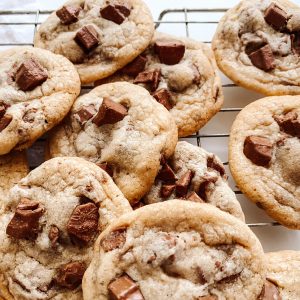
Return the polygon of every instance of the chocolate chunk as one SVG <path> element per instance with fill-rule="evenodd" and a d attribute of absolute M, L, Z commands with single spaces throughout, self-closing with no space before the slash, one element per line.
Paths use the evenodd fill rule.
<path fill-rule="evenodd" d="M 267 71 L 271 70 L 275 68 L 275 62 L 271 47 L 268 44 L 248 55 L 253 65 L 258 68 L 262 70 Z"/>
<path fill-rule="evenodd" d="M 143 83 L 151 85 L 150 86 L 151 91 L 155 91 L 158 87 L 160 80 L 161 75 L 161 71 L 158 69 L 156 70 L 142 72 L 138 74 L 134 81 L 135 84 L 139 83 Z"/>
<path fill-rule="evenodd" d="M 76 288 L 81 284 L 84 273 L 86 269 L 86 265 L 84 263 L 80 262 L 72 262 L 62 266 L 58 271 L 58 274 L 55 280 L 58 285 L 62 287 L 70 289 L 74 289 Z"/>
<path fill-rule="evenodd" d="M 204 203 L 205 201 L 199 197 L 197 193 L 193 191 L 189 194 L 188 195 L 186 199 L 193 202 Z"/>
<path fill-rule="evenodd" d="M 264 16 L 266 22 L 276 30 L 279 31 L 281 31 L 285 29 L 287 24 L 288 16 L 286 12 L 273 2 L 272 2 L 268 8 L 266 10 Z"/>
<path fill-rule="evenodd" d="M 109 300 L 144 300 L 144 298 L 139 289 L 138 285 L 127 275 L 124 275 L 112 281 L 108 286 L 109 296 Z"/>
<path fill-rule="evenodd" d="M 292 50 L 294 54 L 299 55 L 300 55 L 300 32 L 298 32 L 294 34 L 291 34 L 291 40 Z"/>
<path fill-rule="evenodd" d="M 27 123 L 33 123 L 35 119 L 36 112 L 39 111 L 35 108 L 31 108 L 31 109 L 26 110 L 22 118 L 23 121 Z"/>
<path fill-rule="evenodd" d="M 130 6 L 126 1 L 118 0 L 120 1 L 116 1 L 115 0 L 114 5 L 118 11 L 119 10 L 125 17 L 128 17 L 130 15 L 132 7 L 130 7 Z"/>
<path fill-rule="evenodd" d="M 265 46 L 267 43 L 263 41 L 259 40 L 254 40 L 249 42 L 248 42 L 245 48 L 245 51 L 247 55 L 249 55 L 254 52 Z"/>
<path fill-rule="evenodd" d="M 169 65 L 173 65 L 178 64 L 183 57 L 185 52 L 185 47 L 184 43 L 174 40 L 157 40 L 155 43 L 154 47 L 154 51 L 158 54 L 161 64 L 162 63 Z"/>
<path fill-rule="evenodd" d="M 132 76 L 136 77 L 139 73 L 144 71 L 147 62 L 147 58 L 143 56 L 139 55 L 137 58 L 127 65 L 121 69 L 121 72 L 130 76 Z"/>
<path fill-rule="evenodd" d="M 4 115 L 0 120 L 0 132 L 4 130 L 11 122 L 13 118 L 11 115 Z"/>
<path fill-rule="evenodd" d="M 60 20 L 62 24 L 67 25 L 74 23 L 78 21 L 78 16 L 81 9 L 80 7 L 70 6 L 63 6 L 62 8 L 56 11 L 56 14 L 57 16 Z"/>
<path fill-rule="evenodd" d="M 21 64 L 16 73 L 15 78 L 16 83 L 17 83 L 21 90 L 25 91 L 29 91 L 40 85 L 45 81 L 46 81 L 48 77 L 46 69 L 43 68 L 38 62 L 31 58 L 26 60 Z"/>
<path fill-rule="evenodd" d="M 4 102 L 0 102 L 0 119 L 4 116 L 6 112 L 8 107 L 10 107 L 10 105 L 9 105 Z"/>
<path fill-rule="evenodd" d="M 89 243 L 97 232 L 98 230 L 98 224 L 99 214 L 97 206 L 93 203 L 88 203 L 76 206 L 71 215 L 67 225 L 67 229 L 68 233 L 73 240 L 81 242 L 85 244 Z"/>
<path fill-rule="evenodd" d="M 225 175 L 225 169 L 223 165 L 219 163 L 215 156 L 214 155 L 207 158 L 207 167 L 215 170 L 220 173 L 221 176 Z"/>
<path fill-rule="evenodd" d="M 39 219 L 43 214 L 45 210 L 38 202 L 34 201 L 24 198 L 22 198 L 16 209 L 15 213 L 13 217 L 7 227 L 6 230 L 7 235 L 19 239 L 36 239 L 39 229 Z"/>
<path fill-rule="evenodd" d="M 97 112 L 94 106 L 95 105 L 89 105 L 87 106 L 83 106 L 77 113 L 77 114 L 79 118 L 80 123 L 82 124 L 91 119 Z"/>
<path fill-rule="evenodd" d="M 103 100 L 101 105 L 96 116 L 93 118 L 92 122 L 98 126 L 100 126 L 106 124 L 114 124 L 124 119 L 124 117 L 128 114 L 126 109 L 123 105 L 113 101 L 106 97 Z"/>
<path fill-rule="evenodd" d="M 121 228 L 111 232 L 101 240 L 101 245 L 104 251 L 106 252 L 111 251 L 117 248 L 122 248 L 126 241 L 126 228 Z"/>
<path fill-rule="evenodd" d="M 199 281 L 200 284 L 203 285 L 207 283 L 207 281 L 204 274 L 202 269 L 200 267 L 196 267 L 198 268 L 196 269 Z"/>
<path fill-rule="evenodd" d="M 214 183 L 216 182 L 218 178 L 216 176 L 212 176 L 208 174 L 205 174 L 203 178 L 203 182 L 199 185 L 198 193 L 197 193 L 201 199 L 203 199 L 206 203 L 207 199 L 207 195 L 206 195 L 208 187 L 211 184 L 209 183 Z"/>
<path fill-rule="evenodd" d="M 51 225 L 50 230 L 48 236 L 51 242 L 51 244 L 52 248 L 56 248 L 59 237 L 60 237 L 60 233 L 59 228 L 55 225 Z"/>
<path fill-rule="evenodd" d="M 268 280 L 266 280 L 266 281 L 263 288 L 261 293 L 259 297 L 257 298 L 260 300 L 274 300 L 274 299 L 278 300 L 282 300 L 282 298 L 280 294 L 280 292 L 277 286 L 272 282 Z"/>
<path fill-rule="evenodd" d="M 189 186 L 194 175 L 194 172 L 190 170 L 189 170 L 185 173 L 184 173 L 176 183 L 176 194 L 178 197 L 182 197 L 186 196 L 187 192 L 188 192 Z"/>
<path fill-rule="evenodd" d="M 83 27 L 78 31 L 77 32 L 74 39 L 80 47 L 82 47 L 84 51 L 89 52 L 99 44 L 99 41 L 98 34 L 93 25 L 88 25 Z"/>
<path fill-rule="evenodd" d="M 170 183 L 174 183 L 176 180 L 176 176 L 174 172 L 170 166 L 166 163 L 165 163 L 160 170 L 156 178 L 163 181 L 164 182 Z"/>
<path fill-rule="evenodd" d="M 176 187 L 176 185 L 162 185 L 160 191 L 160 196 L 165 199 L 169 197 L 172 194 Z"/>
<path fill-rule="evenodd" d="M 278 124 L 281 130 L 288 134 L 296 137 L 300 137 L 300 122 L 298 118 L 298 114 L 294 111 L 291 111 L 284 115 L 276 116 L 274 118 L 275 120 Z"/>
<path fill-rule="evenodd" d="M 235 281 L 240 277 L 241 273 L 240 271 L 239 273 L 231 275 L 228 276 L 224 278 L 217 282 L 220 284 L 226 284 L 231 283 Z"/>
<path fill-rule="evenodd" d="M 163 88 L 158 90 L 152 95 L 152 96 L 161 104 L 168 110 L 172 109 L 174 105 L 172 103 L 172 98 L 171 94 L 167 89 Z"/>
<path fill-rule="evenodd" d="M 106 162 L 102 163 L 97 164 L 97 165 L 110 175 L 112 178 L 113 176 L 113 169 L 111 165 L 110 165 Z"/>
<path fill-rule="evenodd" d="M 116 1 L 112 3 L 111 3 L 104 7 L 100 9 L 100 13 L 103 18 L 111 21 L 119 25 L 123 23 L 126 17 L 130 16 L 131 9 L 129 5 L 125 2 Z"/>
<path fill-rule="evenodd" d="M 244 149 L 243 151 L 246 157 L 252 161 L 255 164 L 259 166 L 268 166 L 272 158 L 273 149 L 273 145 L 268 138 L 266 138 L 258 136 L 248 136 L 245 140 L 244 145 Z"/>

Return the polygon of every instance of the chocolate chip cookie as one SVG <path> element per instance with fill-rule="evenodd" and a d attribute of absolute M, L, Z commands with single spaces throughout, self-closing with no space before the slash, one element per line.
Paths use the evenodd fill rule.
<path fill-rule="evenodd" d="M 229 152 L 229 163 L 232 174 L 239 188 L 259 207 L 263 209 L 272 217 L 283 225 L 293 229 L 300 229 L 300 195 L 299 188 L 300 180 L 298 167 L 300 166 L 300 96 L 279 96 L 277 97 L 267 97 L 254 102 L 244 108 L 239 114 L 233 124 L 230 135 Z"/>
<path fill-rule="evenodd" d="M 75 64 L 79 73 L 82 83 L 88 83 L 109 76 L 138 56 L 147 47 L 151 40 L 154 30 L 153 20 L 149 10 L 142 0 L 72 0 L 65 3 L 63 7 L 52 13 L 48 19 L 41 25 L 35 37 L 35 46 L 47 49 L 55 53 L 64 55 Z"/>
<path fill-rule="evenodd" d="M 18 150 L 28 148 L 34 141 L 61 121 L 68 112 L 80 91 L 80 80 L 77 72 L 73 65 L 65 58 L 45 50 L 29 47 L 17 47 L 1 52 L 0 54 L 0 155 L 6 154 L 13 149 Z"/>
<path fill-rule="evenodd" d="M 83 275 L 90 261 L 94 242 L 100 232 L 115 218 L 126 212 L 131 211 L 130 205 L 107 173 L 92 163 L 80 158 L 56 158 L 46 162 L 31 172 L 14 187 L 10 190 L 10 194 L 4 203 L 4 209 L 0 217 L 0 273 L 1 291 L 5 298 L 22 299 L 82 299 L 81 284 Z"/>
<path fill-rule="evenodd" d="M 186 38 L 180 38 L 165 34 L 156 32 L 150 45 L 145 52 L 140 55 L 132 62 L 112 76 L 96 82 L 97 85 L 109 82 L 126 81 L 138 84 L 148 89 L 156 100 L 167 108 L 175 120 L 178 128 L 179 136 L 187 136 L 197 131 L 207 123 L 220 109 L 223 103 L 223 93 L 220 79 L 217 73 L 217 68 L 213 54 L 209 47 L 202 43 Z"/>
<path fill-rule="evenodd" d="M 219 24 L 212 44 L 218 65 L 223 72 L 237 84 L 264 94 L 269 95 L 300 94 L 300 7 L 287 0 L 243 0 L 236 6 L 228 11 L 222 19 Z"/>
<path fill-rule="evenodd" d="M 224 211 L 228 212 L 244 221 L 244 215 L 240 205 L 234 193 L 228 185 L 224 166 L 217 156 L 187 142 L 178 142 L 174 154 L 167 160 L 161 160 L 161 168 L 149 193 L 143 197 L 144 204 L 150 204 L 176 198 L 180 198 L 201 203 L 208 203 L 213 205 Z"/>
<path fill-rule="evenodd" d="M 159 170 L 161 156 L 170 157 L 174 151 L 177 141 L 177 127 L 169 112 L 152 97 L 144 88 L 126 82 L 119 82 L 99 86 L 87 94 L 80 97 L 76 100 L 69 116 L 63 124 L 57 128 L 50 139 L 49 146 L 50 157 L 61 156 L 79 156 L 96 163 L 100 167 L 105 169 L 112 177 L 127 199 L 132 203 L 138 202 L 150 189 Z"/>
<path fill-rule="evenodd" d="M 84 276 L 83 283 L 84 300 L 97 299 L 101 300 L 110 299 L 136 299 L 143 300 L 158 299 L 162 300 L 171 299 L 200 299 L 204 300 L 227 299 L 239 299 L 256 300 L 262 289 L 265 279 L 265 267 L 263 250 L 258 240 L 245 224 L 236 218 L 210 205 L 177 200 L 172 200 L 149 205 L 122 216 L 108 227 L 101 235 L 96 242 L 92 261 Z"/>
<path fill-rule="evenodd" d="M 261 295 L 258 300 L 267 300 L 271 299 L 284 300 L 300 299 L 300 252 L 294 251 L 290 251 L 286 250 L 286 251 L 275 252 L 266 254 L 267 274 L 267 279 Z"/>

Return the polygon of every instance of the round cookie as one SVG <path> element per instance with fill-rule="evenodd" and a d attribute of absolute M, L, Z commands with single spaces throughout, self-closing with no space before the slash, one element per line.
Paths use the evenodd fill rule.
<path fill-rule="evenodd" d="M 269 215 L 282 224 L 292 229 L 300 229 L 300 205 L 299 172 L 298 168 L 300 165 L 300 120 L 297 118 L 300 113 L 300 96 L 280 96 L 276 97 L 267 97 L 254 102 L 245 107 L 238 115 L 232 126 L 229 143 L 229 163 L 232 174 L 240 190 L 261 208 L 265 210 Z"/>
<path fill-rule="evenodd" d="M 64 123 L 57 128 L 50 139 L 49 146 L 49 153 L 51 157 L 62 156 L 78 156 L 94 162 L 111 174 L 115 182 L 128 200 L 132 203 L 138 202 L 144 194 L 149 191 L 159 170 L 161 156 L 169 157 L 174 151 L 177 141 L 177 128 L 169 112 L 161 105 L 143 88 L 129 83 L 120 82 L 99 86 L 87 94 L 80 97 L 76 100 L 69 116 Z"/>
<path fill-rule="evenodd" d="M 2 295 L 7 299 L 82 299 L 81 282 L 83 274 L 91 259 L 92 248 L 97 235 L 114 219 L 127 212 L 131 211 L 130 205 L 108 175 L 94 164 L 80 158 L 56 158 L 46 162 L 31 172 L 15 186 L 11 189 L 0 217 L 0 275 L 0 287 Z"/>
<path fill-rule="evenodd" d="M 191 135 L 196 132 L 208 122 L 220 109 L 223 103 L 223 95 L 221 82 L 217 72 L 217 68 L 213 53 L 209 47 L 203 43 L 186 38 L 180 38 L 158 32 L 156 32 L 150 45 L 142 55 L 138 57 L 131 63 L 115 74 L 103 80 L 99 80 L 96 84 L 97 85 L 109 82 L 126 81 L 142 85 L 150 91 L 156 99 L 168 109 L 175 120 L 180 137 Z M 159 72 L 159 79 L 155 82 L 150 78 L 152 72 Z"/>
<path fill-rule="evenodd" d="M 243 0 L 235 7 L 227 11 L 219 23 L 217 30 L 213 39 L 212 45 L 219 68 L 232 80 L 239 85 L 267 95 L 280 95 L 291 94 L 295 95 L 300 94 L 300 52 L 299 43 L 300 37 L 299 33 L 300 25 L 300 20 L 299 7 L 288 0 Z"/>
<path fill-rule="evenodd" d="M 245 224 L 236 218 L 229 215 L 210 205 L 177 200 L 171 200 L 166 202 L 149 205 L 124 215 L 110 225 L 101 235 L 96 242 L 92 261 L 83 278 L 83 292 L 85 300 L 98 299 L 142 299 L 146 300 L 155 299 L 183 299 L 187 300 L 198 299 L 204 300 L 227 299 L 239 299 L 256 300 L 262 289 L 265 279 L 265 267 L 263 250 L 257 238 Z"/>
<path fill-rule="evenodd" d="M 267 281 L 260 297 L 259 300 L 267 300 L 272 299 L 285 300 L 300 299 L 300 252 L 286 250 L 281 252 L 266 253 L 265 257 L 267 266 Z"/>
<path fill-rule="evenodd" d="M 151 13 L 145 3 L 140 0 L 112 0 L 108 1 L 102 0 L 72 0 L 65 3 L 63 7 L 50 15 L 48 19 L 41 25 L 35 36 L 35 47 L 45 48 L 55 53 L 64 55 L 76 65 L 82 83 L 88 83 L 109 76 L 138 56 L 147 47 L 151 40 L 154 30 L 154 26 Z"/>
<path fill-rule="evenodd" d="M 150 204 L 160 202 L 178 197 L 192 201 L 212 204 L 222 210 L 231 214 L 244 221 L 245 218 L 240 205 L 234 193 L 228 185 L 224 166 L 217 156 L 204 150 L 204 149 L 183 141 L 177 143 L 174 154 L 169 158 L 168 162 L 163 162 L 159 173 L 149 193 L 143 197 L 143 203 Z"/>
<path fill-rule="evenodd" d="M 75 99 L 80 94 L 80 80 L 77 72 L 73 65 L 64 57 L 57 55 L 45 50 L 29 47 L 18 47 L 0 52 L 0 131 L 0 155 L 8 153 L 13 149 L 21 150 L 29 147 L 34 141 L 61 121 L 69 111 Z"/>

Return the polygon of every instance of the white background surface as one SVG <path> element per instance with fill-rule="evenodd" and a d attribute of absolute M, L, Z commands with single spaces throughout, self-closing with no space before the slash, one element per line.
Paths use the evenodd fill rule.
<path fill-rule="evenodd" d="M 296 249 L 300 250 L 300 231 L 293 231 L 280 226 L 273 227 L 269 226 L 252 228 L 262 242 L 265 251 L 271 251 L 287 249 Z M 200 0 L 145 0 L 152 12 L 155 21 L 163 9 L 172 8 L 228 8 L 239 2 L 235 0 L 212 0 L 208 1 Z M 44 10 L 54 10 L 65 2 L 60 0 L 39 1 L 30 0 L 26 1 L 22 0 L 0 0 L 0 10 L 33 10 L 37 9 Z M 0 28 L 1 43 L 32 43 L 33 31 L 34 27 L 32 25 L 12 26 L 2 26 Z M 224 88 L 225 98 L 224 107 L 243 107 L 252 101 L 263 96 L 238 87 Z M 201 130 L 201 133 L 211 134 L 216 133 L 228 133 L 233 120 L 237 113 L 235 112 L 223 112 L 216 115 L 216 117 Z M 237 195 L 240 201 L 246 215 L 247 223 L 270 222 L 272 221 L 263 211 L 259 209 L 242 195 Z M 201 139 L 201 145 L 209 151 L 214 152 L 225 162 L 227 161 L 227 137 L 222 138 L 209 138 Z M 189 24 L 189 33 L 192 38 L 204 41 L 210 41 L 217 25 L 215 24 Z M 162 24 L 159 29 L 161 31 L 184 36 L 186 32 L 185 24 Z M 222 13 L 205 14 L 198 13 L 188 14 L 189 20 L 198 21 L 217 21 L 222 15 Z M 179 21 L 178 20 L 184 21 L 184 14 L 167 14 L 163 20 Z M 20 21 L 19 17 L 13 16 L 8 19 L 2 16 L 0 21 Z M 229 79 L 222 75 L 223 84 L 231 83 Z M 230 182 L 233 189 L 237 190 L 231 177 Z M 196 143 L 195 139 L 189 138 L 188 141 L 192 143 Z M 32 16 L 25 16 L 26 20 L 32 20 Z M 293 2 L 300 4 L 299 0 Z"/>

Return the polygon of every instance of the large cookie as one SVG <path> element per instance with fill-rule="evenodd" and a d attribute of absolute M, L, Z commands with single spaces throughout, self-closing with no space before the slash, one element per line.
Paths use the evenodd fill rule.
<path fill-rule="evenodd" d="M 178 127 L 179 136 L 186 136 L 196 132 L 208 122 L 220 109 L 223 103 L 223 95 L 221 83 L 212 51 L 207 45 L 187 38 L 180 38 L 157 32 L 156 31 L 154 37 L 150 45 L 145 52 L 131 63 L 112 76 L 100 81 L 96 82 L 97 85 L 109 82 L 126 81 L 139 84 L 148 89 L 158 101 L 168 109 L 175 120 Z M 155 80 L 155 71 L 158 75 L 158 80 Z"/>
<path fill-rule="evenodd" d="M 264 94 L 269 95 L 300 94 L 300 49 L 299 45 L 300 37 L 300 8 L 288 0 L 243 0 L 236 6 L 228 11 L 219 23 L 212 45 L 219 68 L 237 84 Z"/>
<path fill-rule="evenodd" d="M 93 244 L 99 233 L 114 219 L 126 212 L 131 211 L 130 205 L 108 175 L 94 164 L 80 158 L 56 158 L 46 162 L 29 174 L 10 190 L 10 194 L 4 203 L 5 207 L 0 217 L 0 282 L 0 289 L 5 298 L 10 299 L 82 299 L 81 284 L 82 276 L 90 261 Z"/>
<path fill-rule="evenodd" d="M 143 1 L 139 0 L 72 0 L 65 3 L 64 7 L 51 14 L 49 18 L 41 25 L 35 37 L 35 46 L 47 49 L 55 53 L 62 54 L 75 64 L 79 73 L 82 83 L 88 83 L 109 76 L 139 55 L 147 47 L 151 40 L 154 30 L 153 20 L 150 11 Z"/>
<path fill-rule="evenodd" d="M 150 189 L 159 170 L 161 156 L 169 157 L 174 151 L 177 141 L 177 128 L 169 112 L 161 105 L 143 88 L 129 83 L 122 82 L 108 84 L 97 87 L 87 94 L 80 97 L 76 100 L 69 117 L 52 135 L 49 145 L 49 152 L 51 157 L 60 156 L 79 156 L 96 163 L 110 173 L 117 185 L 131 203 L 138 202 L 143 195 Z"/>
<path fill-rule="evenodd" d="M 229 215 L 210 205 L 177 200 L 171 200 L 166 202 L 149 205 L 121 217 L 104 231 L 96 242 L 92 261 L 84 276 L 83 283 L 84 300 L 128 299 L 149 300 L 155 299 L 166 300 L 192 300 L 196 299 L 207 300 L 225 299 L 256 300 L 262 289 L 265 279 L 265 267 L 263 250 L 257 238 L 245 224 L 236 218 Z"/>
<path fill-rule="evenodd" d="M 38 49 L 30 47 L 17 47 L 1 52 L 0 53 L 0 155 L 8 153 L 14 148 L 18 150 L 29 147 L 33 142 L 43 134 L 61 121 L 68 112 L 80 91 L 80 80 L 77 72 L 73 65 L 65 58 L 42 49 Z"/>
<path fill-rule="evenodd" d="M 299 187 L 300 181 L 299 173 L 300 159 L 300 118 L 300 96 L 279 96 L 264 98 L 256 101 L 245 107 L 239 114 L 233 124 L 230 135 L 229 154 L 229 163 L 232 174 L 239 188 L 254 202 L 261 208 L 265 209 L 269 215 L 282 224 L 290 228 L 296 229 L 300 229 L 300 191 Z"/>
<path fill-rule="evenodd" d="M 228 185 L 224 166 L 218 157 L 213 154 L 206 151 L 202 148 L 192 145 L 186 142 L 178 142 L 174 153 L 168 160 L 163 162 L 159 173 L 149 193 L 143 197 L 143 203 L 150 204 L 160 202 L 178 197 L 192 201 L 212 204 L 220 209 L 229 213 L 239 218 L 244 221 L 244 215 L 240 205 L 234 193 Z"/>

